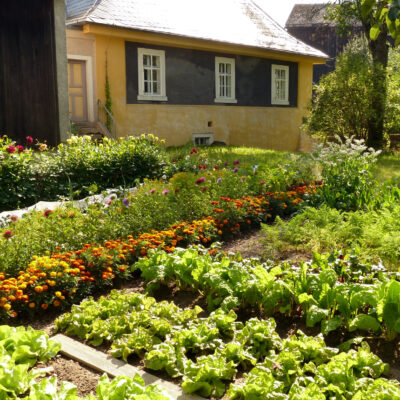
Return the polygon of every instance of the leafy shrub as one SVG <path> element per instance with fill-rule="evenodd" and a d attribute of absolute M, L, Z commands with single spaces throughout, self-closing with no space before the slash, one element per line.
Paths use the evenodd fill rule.
<path fill-rule="evenodd" d="M 310 107 L 310 116 L 305 120 L 304 128 L 311 135 L 325 139 L 337 135 L 343 138 L 353 136 L 359 139 L 367 139 L 368 127 L 368 122 L 374 111 L 371 106 L 371 99 L 382 94 L 375 93 L 373 87 L 373 69 L 372 60 L 366 40 L 362 38 L 356 38 L 350 41 L 336 61 L 336 70 L 323 77 L 315 88 L 315 96 Z M 387 87 L 386 110 L 384 128 L 386 133 L 400 133 L 400 119 L 399 115 L 400 93 L 400 81 L 399 64 L 400 50 L 392 49 L 389 54 L 387 73 Z"/>
<path fill-rule="evenodd" d="M 374 202 L 374 196 L 376 192 L 376 186 L 373 180 L 371 170 L 376 161 L 380 152 L 367 147 L 362 139 L 358 140 L 352 138 L 347 138 L 343 141 L 337 136 L 337 142 L 329 142 L 326 146 L 319 145 L 313 156 L 314 160 L 320 167 L 323 184 L 310 202 L 314 204 L 325 204 L 331 207 L 347 210 L 364 208 Z"/>
<path fill-rule="evenodd" d="M 81 198 L 93 192 L 120 186 L 134 186 L 136 181 L 141 181 L 146 178 L 154 178 L 162 175 L 166 157 L 164 149 L 157 143 L 157 139 L 150 135 L 137 138 L 129 137 L 115 141 L 104 139 L 103 144 L 97 144 L 91 141 L 90 137 L 73 137 L 49 152 L 43 143 L 39 145 L 43 151 L 22 150 L 6 137 L 0 138 L 0 191 L 2 195 L 0 199 L 0 210 L 10 210 L 31 205 L 40 200 L 56 200 L 61 197 L 70 197 Z"/>

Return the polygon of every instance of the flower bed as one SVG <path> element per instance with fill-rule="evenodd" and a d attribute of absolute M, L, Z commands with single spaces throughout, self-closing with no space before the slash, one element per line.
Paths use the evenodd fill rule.
<path fill-rule="evenodd" d="M 88 295 L 91 291 L 112 285 L 114 278 L 127 279 L 129 275 L 128 266 L 142 256 L 146 256 L 149 249 L 159 248 L 172 252 L 178 244 L 182 246 L 197 243 L 208 244 L 218 238 L 224 238 L 240 231 L 273 219 L 278 215 L 289 215 L 300 205 L 304 196 L 316 190 L 314 186 L 303 186 L 289 192 L 269 193 L 260 196 L 237 199 L 223 198 L 213 202 L 214 215 L 190 223 L 182 222 L 162 231 L 153 231 L 136 236 L 129 236 L 125 239 L 109 240 L 100 245 L 96 244 L 85 244 L 80 250 L 55 253 L 51 255 L 35 256 L 26 268 L 19 271 L 18 276 L 8 276 L 4 273 L 0 273 L 0 304 L 2 316 L 16 317 L 21 314 L 33 313 L 51 308 L 60 308 L 76 302 Z"/>

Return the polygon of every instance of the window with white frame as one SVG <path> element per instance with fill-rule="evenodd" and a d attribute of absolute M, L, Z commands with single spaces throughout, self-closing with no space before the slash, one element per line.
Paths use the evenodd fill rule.
<path fill-rule="evenodd" d="M 165 65 L 165 51 L 152 49 L 138 48 L 138 88 L 139 86 L 138 100 L 167 101 L 166 92 Z"/>
<path fill-rule="evenodd" d="M 271 103 L 278 105 L 289 105 L 289 66 L 277 65 L 272 65 L 271 90 L 272 90 L 271 95 Z"/>
<path fill-rule="evenodd" d="M 237 103 L 235 91 L 235 59 L 231 58 L 215 57 L 215 73 L 216 91 L 216 95 L 215 102 L 226 103 Z"/>

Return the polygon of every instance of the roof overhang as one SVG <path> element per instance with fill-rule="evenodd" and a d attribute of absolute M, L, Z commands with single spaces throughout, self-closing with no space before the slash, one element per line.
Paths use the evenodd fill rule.
<path fill-rule="evenodd" d="M 220 53 L 233 54 L 258 57 L 263 58 L 271 58 L 284 61 L 290 61 L 294 62 L 305 61 L 315 64 L 325 64 L 330 56 L 320 57 L 286 51 L 279 51 L 261 47 L 254 47 L 241 45 L 225 42 L 214 41 L 183 36 L 133 29 L 122 28 L 94 23 L 83 23 L 83 33 L 112 37 L 116 37 L 131 41 L 156 45 L 184 48 L 196 50 L 217 52 Z M 74 25 L 79 21 L 69 21 L 68 25 Z"/>

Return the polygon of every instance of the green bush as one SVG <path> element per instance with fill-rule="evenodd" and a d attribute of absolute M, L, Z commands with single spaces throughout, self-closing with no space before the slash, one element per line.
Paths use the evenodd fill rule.
<path fill-rule="evenodd" d="M 63 197 L 82 198 L 93 192 L 115 187 L 126 186 L 134 186 L 138 180 L 162 176 L 166 157 L 164 148 L 157 143 L 157 139 L 150 135 L 137 138 L 129 137 L 116 141 L 105 139 L 102 144 L 97 144 L 91 141 L 90 137 L 73 137 L 49 152 L 44 144 L 40 145 L 41 151 L 35 151 L 16 146 L 12 141 L 5 137 L 0 140 L 0 191 L 2 195 L 0 199 L 0 211 L 9 210 L 29 206 L 40 200 L 53 201 Z"/>
<path fill-rule="evenodd" d="M 373 69 L 372 60 L 366 40 L 362 38 L 354 38 L 345 48 L 342 54 L 338 57 L 335 70 L 323 77 L 315 88 L 315 94 L 310 109 L 310 115 L 305 121 L 304 128 L 310 134 L 325 140 L 330 137 L 338 135 L 342 138 L 353 136 L 358 139 L 367 139 L 368 127 L 368 122 L 374 111 L 371 106 L 371 99 L 382 94 L 375 93 L 373 87 Z M 385 122 L 385 133 L 400 133 L 400 73 L 399 69 L 400 53 L 399 49 L 392 49 L 390 53 L 387 71 L 387 92 Z"/>
<path fill-rule="evenodd" d="M 364 208 L 369 206 L 375 202 L 375 196 L 377 189 L 376 183 L 373 179 L 371 170 L 375 163 L 380 152 L 367 147 L 362 139 L 358 140 L 351 138 L 347 138 L 342 142 L 338 136 L 336 142 L 330 142 L 325 146 L 319 145 L 313 156 L 314 161 L 320 168 L 320 172 L 323 184 L 318 190 L 316 195 L 312 198 L 309 204 L 316 205 L 325 204 L 331 207 L 344 210 L 354 210 Z"/>

